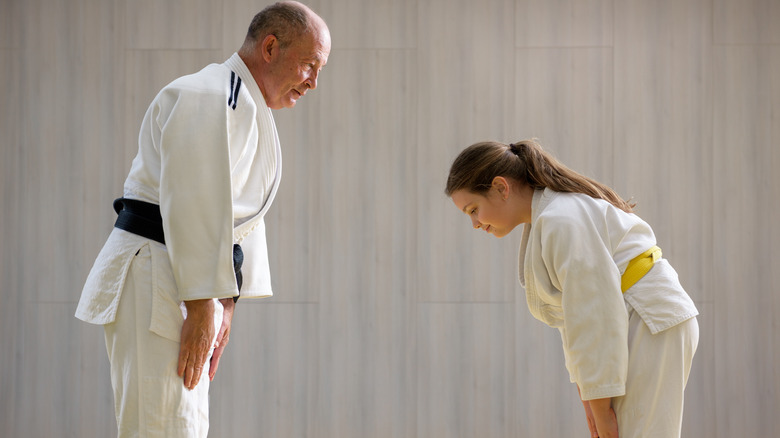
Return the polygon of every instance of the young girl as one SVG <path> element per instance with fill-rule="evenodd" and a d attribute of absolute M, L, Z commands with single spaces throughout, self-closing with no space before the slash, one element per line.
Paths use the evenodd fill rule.
<path fill-rule="evenodd" d="M 502 238 L 520 224 L 525 224 L 519 253 L 520 281 L 525 290 L 529 309 L 534 317 L 560 331 L 566 364 L 572 382 L 576 382 L 592 437 L 679 437 L 681 432 L 684 390 L 698 341 L 697 309 L 679 282 L 675 270 L 661 255 L 653 231 L 647 223 L 632 213 L 633 206 L 619 197 L 613 190 L 562 165 L 532 140 L 508 145 L 496 142 L 477 143 L 462 151 L 451 167 L 445 192 L 459 209 L 469 216 L 474 227 Z"/>

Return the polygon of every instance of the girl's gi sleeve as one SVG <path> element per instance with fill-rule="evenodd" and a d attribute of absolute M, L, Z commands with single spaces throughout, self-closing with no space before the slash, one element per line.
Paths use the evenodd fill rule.
<path fill-rule="evenodd" d="M 565 216 L 546 218 L 540 217 L 537 224 L 541 232 L 543 260 L 553 285 L 561 291 L 563 317 L 562 342 L 570 373 L 579 386 L 583 400 L 602 398 L 624 395 L 628 361 L 628 317 L 620 286 L 620 274 L 609 249 L 592 219 L 585 213 L 570 212 Z"/>

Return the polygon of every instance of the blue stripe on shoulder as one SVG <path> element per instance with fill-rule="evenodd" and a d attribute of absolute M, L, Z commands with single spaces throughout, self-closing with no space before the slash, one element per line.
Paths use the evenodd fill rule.
<path fill-rule="evenodd" d="M 228 100 L 227 104 L 234 110 L 236 109 L 238 95 L 240 90 L 241 84 L 241 78 L 235 72 L 231 71 L 230 87 L 230 91 Z"/>

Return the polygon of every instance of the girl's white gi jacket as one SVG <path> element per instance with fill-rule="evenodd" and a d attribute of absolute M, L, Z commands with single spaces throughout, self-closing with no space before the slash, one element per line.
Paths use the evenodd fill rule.
<path fill-rule="evenodd" d="M 561 334 L 566 364 L 571 380 L 579 385 L 583 400 L 624 395 L 628 363 L 628 309 L 633 307 L 653 334 L 663 331 L 697 315 L 698 311 L 678 280 L 677 274 L 665 259 L 658 260 L 651 270 L 625 293 L 621 293 L 621 277 L 630 260 L 657 244 L 651 227 L 636 215 L 626 213 L 605 201 L 581 194 L 561 193 L 545 189 L 536 191 L 533 197 L 531 223 L 524 226 L 519 255 L 520 284 L 525 288 L 528 307 L 534 317 L 552 327 L 558 328 Z"/>
<path fill-rule="evenodd" d="M 124 197 L 160 204 L 166 246 L 114 227 L 87 278 L 75 316 L 89 323 L 102 324 L 113 322 L 127 272 L 135 254 L 145 245 L 151 245 L 153 271 L 152 288 L 171 287 L 171 301 L 232 297 L 238 294 L 232 256 L 233 243 L 240 243 L 244 252 L 242 298 L 272 296 L 263 217 L 274 198 L 281 176 L 281 150 L 272 114 L 249 70 L 236 53 L 224 63 L 209 65 L 199 72 L 175 80 L 160 91 L 150 106 L 143 120 L 139 137 L 139 149 L 124 186 Z"/>

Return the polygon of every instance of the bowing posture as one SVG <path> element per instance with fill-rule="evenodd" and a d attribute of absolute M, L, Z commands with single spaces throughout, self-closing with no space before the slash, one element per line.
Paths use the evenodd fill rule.
<path fill-rule="evenodd" d="M 679 437 L 681 432 L 684 392 L 698 340 L 697 310 L 678 280 L 677 273 L 663 256 L 651 227 L 632 212 L 633 205 L 625 201 L 607 186 L 575 172 L 558 162 L 533 140 L 507 145 L 496 142 L 477 143 L 462 151 L 452 164 L 445 191 L 460 211 L 468 215 L 474 228 L 502 238 L 519 225 L 524 224 L 519 255 L 520 282 L 525 289 L 528 307 L 534 317 L 560 331 L 566 365 L 571 381 L 576 382 L 592 437 Z"/>
<path fill-rule="evenodd" d="M 204 437 L 208 434 L 208 391 L 229 338 L 236 300 L 272 295 L 263 218 L 275 196 L 281 175 L 281 150 L 271 110 L 292 107 L 307 91 L 316 88 L 319 71 L 326 64 L 330 49 L 330 37 L 325 21 L 299 2 L 282 2 L 270 5 L 253 18 L 242 47 L 223 63 L 208 65 L 199 72 L 176 79 L 161 90 L 149 106 L 141 125 L 138 151 L 124 185 L 124 196 L 113 203 L 119 216 L 86 281 L 75 317 L 104 327 L 119 436 Z"/>

